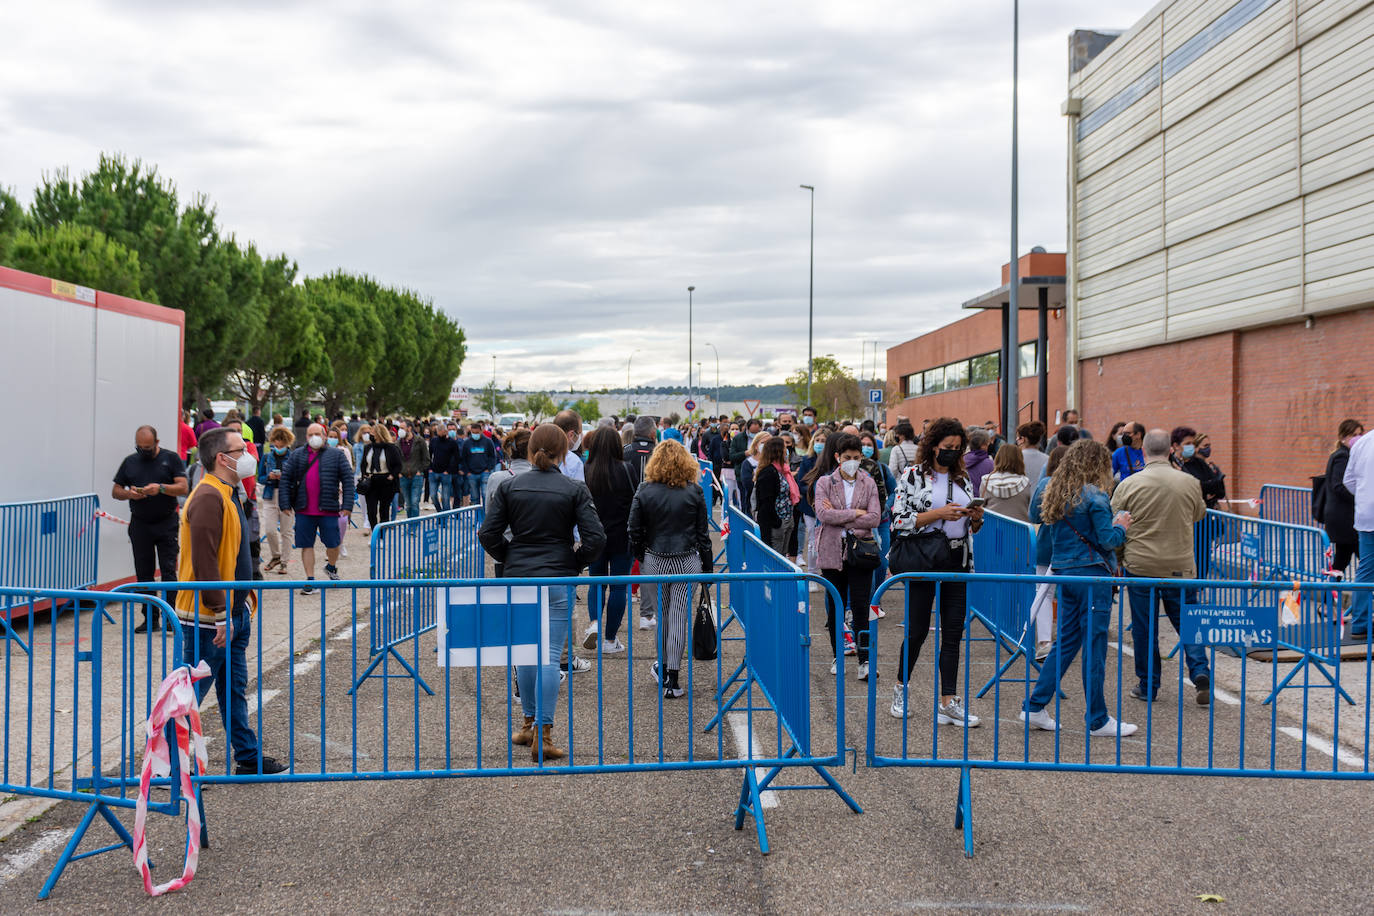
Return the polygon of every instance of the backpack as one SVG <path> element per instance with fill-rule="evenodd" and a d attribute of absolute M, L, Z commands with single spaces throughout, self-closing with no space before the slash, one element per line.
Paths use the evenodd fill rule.
<path fill-rule="evenodd" d="M 1325 474 L 1311 477 L 1311 513 L 1314 520 L 1321 524 L 1325 525 L 1325 516 L 1327 504 L 1327 479 Z"/>

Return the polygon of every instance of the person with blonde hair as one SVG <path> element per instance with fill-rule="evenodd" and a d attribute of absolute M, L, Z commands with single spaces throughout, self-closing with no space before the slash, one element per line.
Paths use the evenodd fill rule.
<path fill-rule="evenodd" d="M 1124 544 L 1131 517 L 1125 510 L 1113 516 L 1109 497 L 1113 486 L 1112 454 L 1099 441 L 1080 439 L 1070 445 L 1049 483 L 1034 495 L 1030 508 L 1031 521 L 1051 526 L 1053 568 L 1056 575 L 1088 578 L 1112 576 L 1117 568 L 1115 550 Z M 1085 719 L 1091 735 L 1102 737 L 1126 737 L 1138 730 L 1134 724 L 1122 723 L 1108 714 L 1104 694 L 1105 663 L 1112 604 L 1112 587 L 1108 581 L 1059 586 L 1058 634 L 1055 643 L 1045 659 L 1034 688 L 1019 717 L 1031 728 L 1054 731 L 1059 727 L 1044 707 L 1055 700 L 1060 681 L 1084 642 L 1083 683 L 1086 704 Z"/>
<path fill-rule="evenodd" d="M 385 422 L 373 424 L 370 433 L 360 433 L 364 446 L 358 470 L 360 474 L 360 487 L 363 487 L 369 529 L 390 521 L 393 501 L 398 490 L 402 461 L 400 449 L 395 445 Z"/>
<path fill-rule="evenodd" d="M 713 559 L 706 503 L 699 483 L 700 467 L 679 441 L 668 439 L 658 443 L 645 467 L 645 477 L 631 501 L 627 528 L 631 553 L 640 561 L 642 575 L 649 577 L 711 572 Z M 652 673 L 667 699 L 681 697 L 685 692 L 678 679 L 689 631 L 692 588 L 690 583 L 675 583 L 665 586 L 646 581 L 640 588 L 654 591 L 660 611 L 659 659 L 652 665 Z"/>
<path fill-rule="evenodd" d="M 277 489 L 280 485 L 281 470 L 295 440 L 294 434 L 289 427 L 276 426 L 269 432 L 266 445 L 260 457 L 257 478 L 263 489 L 260 505 L 262 525 L 271 557 L 264 567 L 264 571 L 275 571 L 283 575 L 287 574 L 290 555 L 288 536 L 294 537 L 294 510 L 280 507 L 277 498 Z"/>

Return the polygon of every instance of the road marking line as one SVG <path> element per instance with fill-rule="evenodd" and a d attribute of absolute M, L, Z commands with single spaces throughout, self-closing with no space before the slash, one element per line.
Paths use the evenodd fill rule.
<path fill-rule="evenodd" d="M 911 910 L 960 910 L 1014 912 L 1090 912 L 1090 907 L 1064 903 L 1039 904 L 1027 903 L 979 901 L 950 901 L 919 900 L 903 902 L 896 905 L 898 909 Z"/>
<path fill-rule="evenodd" d="M 350 755 L 355 753 L 351 745 L 342 744 L 333 740 L 327 739 L 323 742 L 326 749 L 343 754 Z M 317 734 L 297 730 L 294 735 L 299 739 L 307 739 L 317 744 L 321 743 L 321 739 Z M 356 756 L 361 759 L 370 758 L 369 754 L 360 749 L 356 751 Z"/>
<path fill-rule="evenodd" d="M 297 678 L 309 672 L 316 665 L 320 662 L 322 657 L 320 651 L 314 651 L 305 656 L 301 661 L 295 663 L 293 667 L 293 673 Z M 325 651 L 324 656 L 332 654 L 333 649 Z"/>
<path fill-rule="evenodd" d="M 753 757 L 764 757 L 757 733 L 750 735 L 747 713 L 734 711 L 727 716 L 737 746 L 742 753 L 748 753 Z M 775 808 L 780 803 L 777 794 L 771 790 L 765 790 L 759 794 L 762 808 Z M 762 768 L 754 768 L 755 777 L 761 780 L 768 772 Z"/>
<path fill-rule="evenodd" d="M 362 632 L 369 627 L 369 621 L 362 621 L 350 628 L 346 628 L 342 631 L 331 638 L 334 641 L 351 641 L 354 635 Z"/>
<path fill-rule="evenodd" d="M 1280 732 L 1294 739 L 1305 743 L 1311 748 L 1329 757 L 1334 753 L 1339 762 L 1362 771 L 1365 769 L 1365 760 L 1361 757 L 1341 749 L 1335 749 L 1332 743 L 1318 736 L 1312 735 L 1305 735 L 1299 728 L 1288 726 L 1284 726 L 1277 728 Z"/>
<path fill-rule="evenodd" d="M 1241 706 L 1240 699 L 1226 691 L 1214 685 L 1212 688 L 1212 696 L 1224 704 L 1232 706 Z M 1124 645 L 1114 642 L 1108 642 L 1109 646 L 1119 649 L 1123 654 L 1134 657 L 1133 649 Z M 1191 679 L 1185 679 L 1186 684 L 1193 686 Z"/>
<path fill-rule="evenodd" d="M 42 832 L 27 849 L 17 853 L 4 855 L 4 863 L 0 865 L 0 882 L 7 882 L 16 877 L 41 860 L 45 854 L 62 846 L 73 833 L 73 829 L 55 829 Z"/>

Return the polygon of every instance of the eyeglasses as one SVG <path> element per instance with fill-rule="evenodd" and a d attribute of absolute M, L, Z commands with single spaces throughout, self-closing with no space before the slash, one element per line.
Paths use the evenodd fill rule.
<path fill-rule="evenodd" d="M 230 455 L 239 454 L 246 452 L 246 446 L 235 450 L 226 450 L 220 454 Z"/>

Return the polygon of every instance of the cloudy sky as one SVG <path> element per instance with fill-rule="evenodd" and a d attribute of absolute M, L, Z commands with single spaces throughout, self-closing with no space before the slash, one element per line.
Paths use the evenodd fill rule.
<path fill-rule="evenodd" d="M 694 356 L 713 385 L 717 348 L 723 383 L 775 382 L 806 363 L 808 191 L 816 189 L 815 346 L 858 371 L 867 340 L 883 348 L 956 318 L 959 303 L 998 284 L 998 266 L 1008 259 L 1011 1 L 942 3 L 931 0 L 793 0 L 786 2 L 588 0 L 415 3 L 159 2 L 12 4 L 0 72 L 0 178 L 26 202 L 45 169 L 91 169 L 102 149 L 154 162 L 185 196 L 200 191 L 216 202 L 223 225 L 267 252 L 285 251 L 310 275 L 341 267 L 421 291 L 462 322 L 470 343 L 465 383 L 497 377 L 518 387 L 621 387 L 632 351 L 633 384 L 686 384 L 688 285 L 694 285 Z M 1066 86 L 1067 35 L 1073 28 L 1127 28 L 1149 9 L 1148 0 L 1042 0 L 1021 5 L 1021 245 L 1063 250 L 1066 125 L 1058 112 Z"/>

